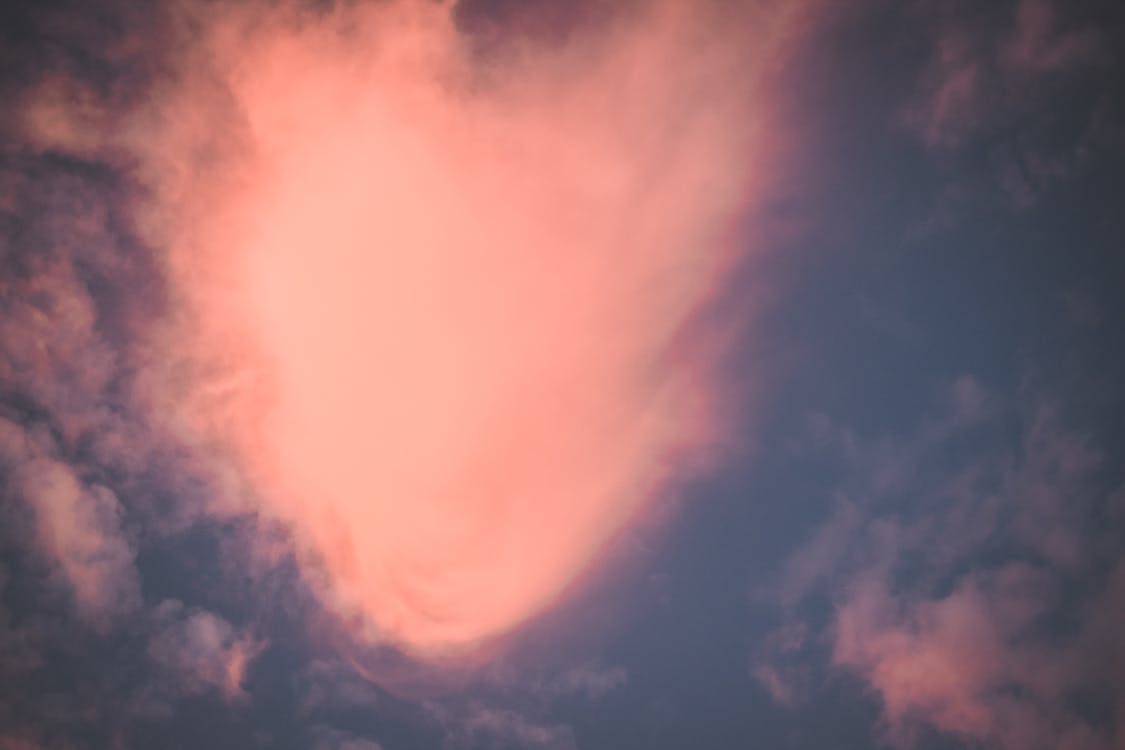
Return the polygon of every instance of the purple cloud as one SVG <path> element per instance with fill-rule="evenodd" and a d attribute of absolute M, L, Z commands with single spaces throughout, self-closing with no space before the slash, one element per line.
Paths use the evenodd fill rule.
<path fill-rule="evenodd" d="M 983 390 L 962 380 L 953 386 L 951 406 L 911 435 L 898 437 L 899 455 L 913 459 L 901 482 L 889 487 L 879 480 L 880 442 L 856 438 L 853 442 L 855 460 L 848 489 L 863 499 L 843 506 L 790 559 L 776 595 L 787 608 L 820 590 L 829 594 L 834 609 L 825 630 L 833 666 L 859 676 L 881 701 L 886 740 L 903 747 L 913 746 L 922 725 L 997 748 L 1115 748 L 1125 739 L 1125 653 L 1110 634 L 1125 627 L 1125 565 L 1120 561 L 1121 492 L 1101 481 L 1102 458 L 1094 437 L 1069 426 L 1050 403 L 982 414 Z M 784 655 L 801 648 L 800 625 L 775 632 L 755 673 L 779 703 L 793 704 L 795 692 L 783 678 Z M 1076 707 L 1093 691 L 1111 701 L 1104 719 L 1094 719 Z M 996 437 L 1013 421 L 1022 430 L 1015 444 Z M 950 466 L 947 458 L 959 444 L 964 459 Z"/>

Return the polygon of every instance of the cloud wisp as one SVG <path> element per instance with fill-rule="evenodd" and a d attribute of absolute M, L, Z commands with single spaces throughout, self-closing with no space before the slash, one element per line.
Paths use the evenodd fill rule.
<path fill-rule="evenodd" d="M 1052 402 L 1005 408 L 971 379 L 960 379 L 952 390 L 949 410 L 894 447 L 822 424 L 837 444 L 845 445 L 858 480 L 844 482 L 840 510 L 788 562 L 789 575 L 783 576 L 778 600 L 795 614 L 801 603 L 826 592 L 833 611 L 822 638 L 834 666 L 859 676 L 881 700 L 886 740 L 899 747 L 913 747 L 924 726 L 964 740 L 1001 748 L 1110 748 L 1120 746 L 1125 724 L 1122 652 L 1113 635 L 1122 625 L 1123 598 L 1120 535 L 1123 521 L 1122 493 L 1107 473 L 1094 436 L 1068 426 Z M 782 655 L 803 648 L 798 640 L 792 648 L 767 650 L 758 678 L 783 703 L 807 686 Z M 851 543 L 821 547 L 821 540 L 844 534 Z M 1013 445 L 1005 438 L 1014 423 L 1020 439 Z M 883 468 L 893 469 L 893 481 L 879 481 Z M 804 630 L 806 620 L 798 616 L 788 628 Z M 950 455 L 972 456 L 951 466 Z"/>

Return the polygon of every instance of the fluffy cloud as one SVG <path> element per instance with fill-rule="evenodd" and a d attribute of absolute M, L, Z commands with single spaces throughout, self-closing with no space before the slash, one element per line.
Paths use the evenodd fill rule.
<path fill-rule="evenodd" d="M 834 665 L 862 677 L 882 702 L 887 739 L 900 746 L 912 745 L 922 725 L 1000 748 L 1113 748 L 1125 737 L 1123 653 L 1110 634 L 1124 625 L 1121 492 L 1108 483 L 1094 438 L 1065 425 L 1054 406 L 1043 402 L 1015 412 L 998 409 L 993 398 L 993 408 L 939 416 L 910 438 L 898 440 L 896 450 L 869 460 L 869 467 L 888 461 L 907 465 L 893 484 L 880 485 L 866 469 L 845 482 L 856 501 L 843 507 L 788 564 L 802 575 L 784 577 L 779 600 L 789 607 L 827 590 L 834 611 L 825 631 Z M 793 648 L 768 650 L 758 676 L 781 702 L 791 701 L 792 691 L 777 677 L 778 655 Z M 876 443 L 851 435 L 857 455 L 871 455 Z M 847 535 L 852 543 L 818 550 L 816 539 L 832 539 Z M 1014 420 L 1023 430 L 1017 443 L 1006 442 L 1004 428 Z M 949 455 L 963 456 L 950 466 Z"/>

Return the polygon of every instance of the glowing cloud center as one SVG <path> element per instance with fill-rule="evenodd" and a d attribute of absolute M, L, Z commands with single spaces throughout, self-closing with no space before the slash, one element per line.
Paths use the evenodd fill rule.
<path fill-rule="evenodd" d="M 719 85 L 725 58 L 686 31 L 688 18 L 651 17 L 548 53 L 516 52 L 494 67 L 474 59 L 444 10 L 376 4 L 376 11 L 347 11 L 295 29 L 278 27 L 213 42 L 221 73 L 241 115 L 244 150 L 227 172 L 212 170 L 165 189 L 194 205 L 193 219 L 175 230 L 175 274 L 202 311 L 202 350 L 214 360 L 253 362 L 264 386 L 242 397 L 244 408 L 214 419 L 242 457 L 270 511 L 291 524 L 308 569 L 334 607 L 365 622 L 367 635 L 428 655 L 466 647 L 507 632 L 551 603 L 585 569 L 610 536 L 644 507 L 677 458 L 715 438 L 706 361 L 681 339 L 688 316 L 704 301 L 731 260 L 722 237 L 745 195 L 747 121 Z M 187 129 L 208 104 L 188 92 L 171 106 L 172 120 Z"/>

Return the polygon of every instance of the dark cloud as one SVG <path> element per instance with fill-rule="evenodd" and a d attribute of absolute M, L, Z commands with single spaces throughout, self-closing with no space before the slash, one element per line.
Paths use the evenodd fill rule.
<path fill-rule="evenodd" d="M 932 31 L 926 42 L 929 58 L 901 115 L 901 122 L 927 146 L 943 153 L 947 171 L 957 180 L 973 179 L 980 168 L 1010 209 L 1025 210 L 1036 204 L 1041 195 L 1093 167 L 1092 160 L 1099 149 L 1098 113 L 1117 98 L 1112 83 L 1119 60 L 1121 17 L 1112 4 L 1095 2 L 1070 4 L 1041 0 L 1022 0 L 985 5 L 918 3 L 915 9 Z"/>

